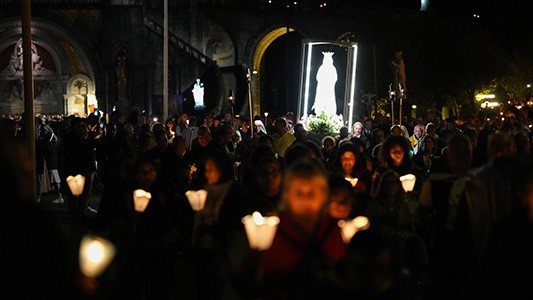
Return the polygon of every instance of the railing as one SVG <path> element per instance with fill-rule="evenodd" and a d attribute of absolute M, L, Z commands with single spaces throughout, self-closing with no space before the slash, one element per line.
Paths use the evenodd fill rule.
<path fill-rule="evenodd" d="M 186 53 L 206 65 L 210 65 L 215 62 L 209 57 L 204 54 L 181 39 L 171 32 L 169 32 L 169 42 L 178 47 Z M 150 29 L 160 35 L 163 35 L 164 28 L 159 24 L 155 21 L 145 16 L 144 19 L 144 24 Z"/>

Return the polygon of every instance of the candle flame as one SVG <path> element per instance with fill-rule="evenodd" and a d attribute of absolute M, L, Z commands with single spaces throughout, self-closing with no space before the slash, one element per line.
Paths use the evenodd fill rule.
<path fill-rule="evenodd" d="M 265 223 L 265 220 L 259 212 L 255 211 L 252 215 L 254 221 L 257 225 L 261 225 Z"/>

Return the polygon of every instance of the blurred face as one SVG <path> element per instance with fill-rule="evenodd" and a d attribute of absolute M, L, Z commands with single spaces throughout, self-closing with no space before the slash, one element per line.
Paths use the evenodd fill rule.
<path fill-rule="evenodd" d="M 402 191 L 404 191 L 402 187 L 401 182 L 398 177 L 397 177 L 392 174 L 387 174 L 382 180 L 380 189 L 382 192 L 384 196 L 391 195 L 396 195 Z"/>
<path fill-rule="evenodd" d="M 283 192 L 290 211 L 293 216 L 301 219 L 316 218 L 320 213 L 328 197 L 328 184 L 325 178 L 317 176 L 309 178 L 303 178 L 294 176 Z"/>
<path fill-rule="evenodd" d="M 198 141 L 199 144 L 203 147 L 207 146 L 211 141 L 212 138 L 210 134 L 206 132 L 199 132 L 197 137 Z"/>
<path fill-rule="evenodd" d="M 333 151 L 335 144 L 334 146 L 334 142 L 329 139 L 326 139 L 324 142 L 323 146 L 326 151 L 329 152 Z"/>
<path fill-rule="evenodd" d="M 399 145 L 394 145 L 390 150 L 390 156 L 394 164 L 397 166 L 401 165 L 402 162 L 405 154 L 403 148 Z"/>
<path fill-rule="evenodd" d="M 207 180 L 208 185 L 209 184 L 217 184 L 219 181 L 221 177 L 221 173 L 218 167 L 215 163 L 215 162 L 211 160 L 207 160 L 205 163 L 205 171 L 204 175 Z"/>
<path fill-rule="evenodd" d="M 425 142 L 426 151 L 429 153 L 433 153 L 435 149 L 436 146 L 432 139 L 427 138 L 423 141 Z"/>
<path fill-rule="evenodd" d="M 346 191 L 342 190 L 337 190 L 330 194 L 329 198 L 329 202 L 328 211 L 331 217 L 337 219 L 347 219 L 349 216 L 352 209 L 351 201 L 350 197 Z"/>
<path fill-rule="evenodd" d="M 146 163 L 141 166 L 138 169 L 135 177 L 139 188 L 146 190 L 150 190 L 149 189 L 154 182 L 155 182 L 157 178 L 157 174 L 156 169 L 154 165 L 150 163 Z"/>
<path fill-rule="evenodd" d="M 361 135 L 363 131 L 363 127 L 362 124 L 358 123 L 356 123 L 355 125 L 354 123 L 353 129 L 353 133 L 355 136 L 359 136 Z"/>
<path fill-rule="evenodd" d="M 354 153 L 350 151 L 346 151 L 340 156 L 341 164 L 342 168 L 345 174 L 348 174 L 352 173 L 354 167 L 356 162 L 356 157 Z"/>
<path fill-rule="evenodd" d="M 415 126 L 414 130 L 414 134 L 417 138 L 421 138 L 424 132 L 424 128 L 421 126 Z"/>
<path fill-rule="evenodd" d="M 257 180 L 260 188 L 263 193 L 268 196 L 275 196 L 279 194 L 281 189 L 282 181 L 282 172 L 281 168 L 279 164 L 274 162 L 269 162 L 260 166 L 257 176 Z"/>

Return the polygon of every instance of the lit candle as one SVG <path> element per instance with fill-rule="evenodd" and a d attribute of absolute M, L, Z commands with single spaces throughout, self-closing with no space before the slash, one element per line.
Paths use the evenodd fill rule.
<path fill-rule="evenodd" d="M 207 191 L 203 189 L 201 189 L 197 191 L 192 190 L 188 190 L 185 194 L 191 206 L 194 211 L 199 211 L 203 210 L 207 196 Z"/>
<path fill-rule="evenodd" d="M 142 189 L 138 189 L 134 191 L 134 207 L 135 211 L 140 212 L 144 212 L 151 198 L 151 194 Z"/>
<path fill-rule="evenodd" d="M 368 218 L 364 216 L 359 216 L 351 220 L 339 220 L 338 225 L 341 229 L 341 235 L 344 242 L 348 244 L 351 240 L 354 235 L 359 231 L 363 230 L 367 230 L 370 226 Z"/>
<path fill-rule="evenodd" d="M 85 182 L 85 178 L 83 175 L 79 174 L 75 176 L 68 176 L 66 179 L 68 185 L 71 191 L 74 196 L 78 196 L 82 194 L 83 192 Z"/>
<path fill-rule="evenodd" d="M 416 176 L 412 174 L 408 174 L 403 176 L 402 176 L 399 178 L 401 182 L 403 188 L 405 192 L 412 192 L 414 188 L 416 180 Z"/>
<path fill-rule="evenodd" d="M 103 238 L 90 235 L 87 235 L 82 238 L 80 246 L 79 257 L 80 270 L 85 275 L 93 278 L 98 276 L 108 267 L 115 255 L 115 248 L 111 242 Z"/>
<path fill-rule="evenodd" d="M 257 211 L 252 214 L 253 215 L 248 215 L 242 218 L 242 221 L 245 227 L 246 234 L 249 242 L 250 248 L 260 250 L 268 250 L 271 246 L 277 230 L 278 225 L 280 221 L 279 217 L 276 216 L 264 217 Z"/>
<path fill-rule="evenodd" d="M 358 178 L 354 178 L 346 177 L 344 178 L 351 183 L 352 187 L 355 187 L 358 181 Z"/>

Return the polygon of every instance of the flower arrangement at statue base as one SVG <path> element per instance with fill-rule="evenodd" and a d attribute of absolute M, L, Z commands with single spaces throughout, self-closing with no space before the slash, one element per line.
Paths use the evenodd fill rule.
<path fill-rule="evenodd" d="M 302 117 L 302 122 L 308 132 L 313 133 L 320 135 L 334 135 L 338 133 L 340 129 L 344 124 L 342 115 L 327 115 L 322 111 L 319 115 L 312 115 Z"/>

